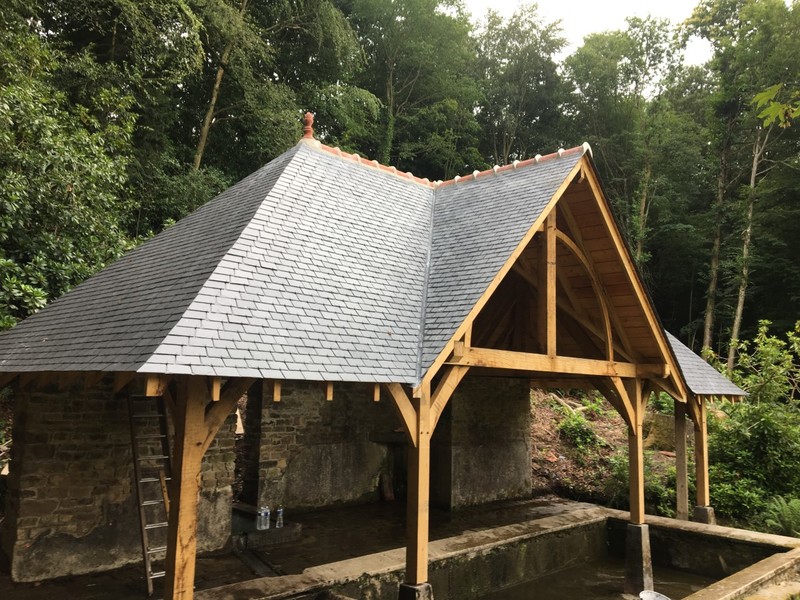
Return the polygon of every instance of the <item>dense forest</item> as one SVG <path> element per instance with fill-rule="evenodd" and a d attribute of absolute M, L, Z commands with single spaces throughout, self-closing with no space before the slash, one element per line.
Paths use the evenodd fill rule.
<path fill-rule="evenodd" d="M 558 61 L 565 46 L 559 24 L 542 21 L 533 3 L 506 19 L 491 11 L 475 25 L 459 0 L 6 0 L 0 12 L 0 323 L 7 328 L 296 143 L 305 110 L 315 112 L 318 136 L 325 142 L 437 180 L 589 141 L 609 197 L 667 328 L 697 349 L 707 346 L 732 362 L 738 339 L 753 338 L 761 320 L 770 320 L 776 333 L 791 331 L 800 312 L 799 127 L 792 127 L 800 73 L 800 7 L 777 0 L 703 0 L 687 21 L 676 27 L 654 18 L 628 18 L 625 29 L 590 34 L 572 54 Z M 704 66 L 685 66 L 681 48 L 692 35 L 709 40 L 714 54 Z"/>

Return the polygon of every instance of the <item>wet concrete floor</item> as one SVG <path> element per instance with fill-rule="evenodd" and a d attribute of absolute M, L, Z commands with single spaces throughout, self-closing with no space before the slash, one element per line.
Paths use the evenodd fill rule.
<path fill-rule="evenodd" d="M 402 501 L 332 509 L 286 516 L 287 522 L 296 522 L 302 526 L 302 534 L 298 539 L 238 555 L 231 550 L 198 557 L 196 575 L 196 590 L 204 590 L 259 577 L 302 573 L 307 568 L 405 546 L 405 506 Z M 57 598 L 89 600 L 140 600 L 146 597 L 142 566 L 136 565 L 103 573 L 70 577 L 34 584 L 14 584 L 6 572 L 0 572 L 0 597 L 4 600 L 53 600 Z M 589 508 L 593 505 L 551 497 L 541 499 L 499 503 L 456 512 L 431 510 L 431 540 L 443 539 L 471 531 L 479 531 Z M 161 597 L 160 581 L 156 588 L 155 598 Z"/>

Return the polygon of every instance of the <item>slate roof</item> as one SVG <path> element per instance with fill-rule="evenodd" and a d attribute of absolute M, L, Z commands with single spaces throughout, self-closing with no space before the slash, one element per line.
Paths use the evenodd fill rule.
<path fill-rule="evenodd" d="M 585 146 L 437 185 L 308 140 L 293 148 L 0 337 L 0 372 L 63 371 L 123 371 L 314 380 L 417 383 L 586 152 Z M 704 372 L 679 350 L 674 351 L 689 374 Z M 721 379 L 712 368 L 704 383 Z"/>
<path fill-rule="evenodd" d="M 697 395 L 720 396 L 733 396 L 744 397 L 748 394 L 734 384 L 670 333 L 666 332 L 668 341 L 674 353 L 687 386 L 692 394 Z"/>

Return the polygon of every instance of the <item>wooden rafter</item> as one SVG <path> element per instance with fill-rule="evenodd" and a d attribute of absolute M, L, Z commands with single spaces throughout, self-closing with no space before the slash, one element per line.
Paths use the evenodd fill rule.
<path fill-rule="evenodd" d="M 638 276 L 630 253 L 616 225 L 605 198 L 596 175 L 593 169 L 586 169 L 586 179 L 596 199 L 599 210 L 614 246 L 636 295 L 643 309 L 649 328 L 652 332 L 661 355 L 669 365 L 671 372 L 669 376 L 673 381 L 681 396 L 685 397 L 686 393 L 683 381 L 677 374 L 677 367 L 674 363 L 673 356 L 660 323 L 650 303 L 649 298 Z M 585 157 L 581 162 L 587 161 Z"/>

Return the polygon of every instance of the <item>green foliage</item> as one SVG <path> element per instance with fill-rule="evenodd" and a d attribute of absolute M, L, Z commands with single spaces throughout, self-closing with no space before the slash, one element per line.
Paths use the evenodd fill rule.
<path fill-rule="evenodd" d="M 559 433 L 572 443 L 579 453 L 584 453 L 601 444 L 602 440 L 598 437 L 589 421 L 579 412 L 573 412 L 563 411 L 565 416 L 558 425 L 558 429 Z"/>
<path fill-rule="evenodd" d="M 644 457 L 645 503 L 647 513 L 672 517 L 675 513 L 675 481 L 676 477 L 675 468 L 671 467 L 664 472 L 660 472 L 656 470 L 652 452 L 646 451 Z M 615 452 L 609 460 L 609 474 L 605 486 L 605 494 L 611 507 L 628 510 L 630 497 L 629 480 L 629 467 L 628 452 L 624 450 Z"/>
<path fill-rule="evenodd" d="M 740 343 L 737 366 L 731 376 L 735 382 L 748 392 L 748 398 L 751 403 L 770 402 L 782 402 L 793 403 L 800 398 L 800 321 L 796 323 L 793 331 L 787 332 L 785 341 L 769 333 L 770 323 L 766 321 L 761 321 L 756 335 L 752 341 L 745 340 Z"/>
<path fill-rule="evenodd" d="M 661 414 L 672 415 L 674 414 L 674 407 L 675 401 L 667 394 L 663 392 L 657 392 L 652 394 L 648 404 L 651 410 Z"/>
<path fill-rule="evenodd" d="M 742 521 L 754 519 L 764 509 L 768 499 L 774 496 L 796 496 L 800 488 L 800 412 L 793 407 L 784 404 L 743 402 L 722 404 L 723 414 L 709 418 L 709 448 L 711 501 L 721 515 Z"/>
<path fill-rule="evenodd" d="M 52 51 L 21 21 L 9 20 L 0 32 L 0 279 L 3 283 L 0 295 L 0 325 L 8 326 L 30 314 L 118 256 L 129 245 L 118 225 L 124 207 L 118 198 L 124 182 L 129 150 L 129 142 L 134 120 L 129 111 L 132 99 L 118 91 L 107 89 L 94 98 L 91 106 L 70 105 L 62 92 L 57 89 L 53 78 L 62 55 Z"/>
<path fill-rule="evenodd" d="M 796 498 L 792 498 L 787 501 L 783 496 L 778 496 L 769 500 L 766 506 L 763 516 L 764 523 L 769 530 L 777 534 L 796 537 L 800 537 L 800 499 Z"/>

